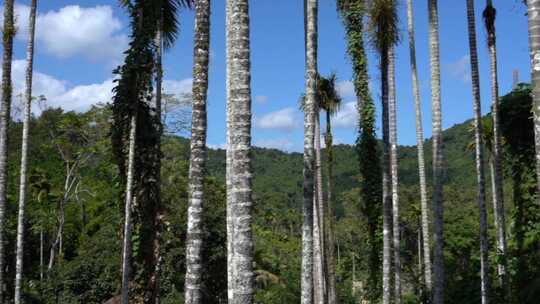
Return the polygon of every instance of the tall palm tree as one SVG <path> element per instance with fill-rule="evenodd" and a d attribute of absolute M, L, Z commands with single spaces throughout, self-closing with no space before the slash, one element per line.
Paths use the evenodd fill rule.
<path fill-rule="evenodd" d="M 333 73 L 327 78 L 319 78 L 319 86 L 320 96 L 319 101 L 320 105 L 324 110 L 326 114 L 326 122 L 325 145 L 327 156 L 327 196 L 326 209 L 324 221 L 324 245 L 326 274 L 327 284 L 326 288 L 327 294 L 327 303 L 332 304 L 337 303 L 334 252 L 334 246 L 333 223 L 334 219 L 332 201 L 333 177 L 333 143 L 332 134 L 331 117 L 336 114 L 340 107 L 341 99 L 336 89 L 337 76 Z"/>
<path fill-rule="evenodd" d="M 232 304 L 234 291 L 233 268 L 232 258 L 233 256 L 233 249 L 234 229 L 232 221 L 232 204 L 227 204 L 226 209 L 227 244 L 227 271 L 228 293 L 228 302 Z M 232 62 L 231 58 L 230 46 L 232 39 L 231 31 L 226 31 L 226 81 L 227 93 L 226 111 L 227 137 L 226 142 L 228 147 L 232 145 L 231 135 L 233 115 L 232 111 L 231 100 L 229 97 L 230 92 L 231 66 Z M 232 151 L 226 148 L 226 188 L 227 202 L 231 200 L 230 196 L 232 192 L 232 187 L 230 175 L 232 166 Z M 226 1 L 226 16 L 232 16 L 232 7 L 233 3 L 230 1 Z M 231 27 L 232 18 L 226 18 L 226 26 L 227 28 Z"/>
<path fill-rule="evenodd" d="M 320 127 L 320 117 L 319 113 L 321 109 L 319 94 L 319 87 L 320 77 L 317 77 L 317 90 L 314 139 L 315 149 L 315 182 L 314 189 L 313 212 L 313 264 L 314 304 L 323 304 L 325 301 L 325 291 L 324 258 L 323 250 L 324 246 L 323 236 L 324 234 L 324 203 L 322 177 Z"/>
<path fill-rule="evenodd" d="M 359 116 L 358 129 L 358 137 L 356 141 L 356 149 L 360 175 L 362 179 L 360 195 L 363 202 L 362 212 L 367 218 L 368 241 L 369 253 L 367 291 L 367 299 L 375 303 L 380 297 L 380 240 L 377 236 L 381 208 L 382 186 L 382 178 L 378 144 L 375 133 L 375 106 L 369 90 L 368 66 L 364 40 L 365 30 L 364 22 L 367 11 L 366 0 L 338 0 L 338 9 L 345 25 L 347 36 L 347 52 L 351 60 L 353 69 L 353 82 L 357 99 L 357 108 Z"/>
<path fill-rule="evenodd" d="M 16 264 L 15 287 L 14 300 L 15 304 L 21 304 L 21 286 L 23 267 L 24 237 L 24 230 L 25 210 L 27 190 L 28 145 L 29 137 L 30 118 L 32 94 L 32 78 L 33 68 L 34 48 L 35 26 L 37 6 L 37 0 L 32 0 L 30 9 L 29 20 L 29 37 L 27 49 L 26 91 L 25 96 L 24 116 L 22 140 L 21 155 L 20 181 L 19 194 L 19 207 L 17 231 L 16 254 Z"/>
<path fill-rule="evenodd" d="M 229 174 L 231 190 L 227 203 L 231 205 L 231 219 L 234 233 L 232 237 L 232 252 L 233 286 L 232 304 L 252 303 L 254 295 L 253 249 L 252 228 L 252 187 L 251 150 L 251 104 L 250 73 L 249 16 L 249 0 L 227 0 L 230 8 L 227 12 L 227 31 L 230 39 L 227 46 L 229 54 L 227 58 L 230 69 L 228 73 L 228 97 L 233 118 L 229 126 L 230 144 L 227 148 L 231 156 L 231 166 Z"/>
<path fill-rule="evenodd" d="M 135 278 L 133 286 L 144 303 L 154 303 L 159 300 L 158 285 L 159 259 L 159 234 L 160 196 L 159 183 L 161 120 L 152 112 L 150 96 L 152 92 L 152 80 L 158 65 L 156 58 L 162 47 L 156 47 L 155 37 L 162 32 L 162 40 L 165 47 L 171 46 L 178 33 L 177 13 L 180 7 L 188 5 L 191 1 L 181 0 L 146 1 L 142 0 L 120 0 L 121 4 L 128 9 L 133 21 L 133 26 L 130 47 L 126 53 L 125 64 L 115 71 L 119 78 L 114 89 L 112 141 L 114 153 L 123 178 L 126 183 L 126 216 L 123 253 L 125 266 L 123 270 L 124 290 L 130 285 L 128 281 Z M 140 241 L 135 249 L 137 253 L 132 264 L 136 267 L 137 276 L 130 276 L 131 240 L 131 227 L 135 223 L 140 234 Z M 131 164 L 129 153 L 136 148 L 137 152 L 131 161 L 137 165 Z M 129 166 L 136 168 L 129 180 Z M 132 192 L 130 198 L 127 194 L 129 187 Z M 122 298 L 128 299 L 126 290 Z M 129 222 L 133 211 L 133 223 Z M 138 208 L 132 208 L 128 205 L 136 205 Z M 132 204 L 135 199 L 137 204 Z"/>
<path fill-rule="evenodd" d="M 312 304 L 313 298 L 313 276 L 312 272 L 313 264 L 313 219 L 314 177 L 314 138 L 316 111 L 317 67 L 317 40 L 318 34 L 317 30 L 318 0 L 304 0 L 304 13 L 306 65 L 306 92 L 304 116 L 304 164 L 303 173 L 304 177 L 303 186 L 303 216 L 304 218 L 302 228 L 302 268 L 301 291 L 301 304 Z"/>
<path fill-rule="evenodd" d="M 389 69 L 388 77 L 389 87 L 389 128 L 391 180 L 392 202 L 392 210 L 394 261 L 394 273 L 395 277 L 394 282 L 394 303 L 399 304 L 401 303 L 401 255 L 400 234 L 399 211 L 399 195 L 397 145 L 397 113 L 395 75 L 395 51 L 393 46 L 389 51 Z"/>
<path fill-rule="evenodd" d="M 131 247 L 132 225 L 132 205 L 134 205 L 133 201 L 136 200 L 136 195 L 134 195 L 134 189 L 135 161 L 137 118 L 137 113 L 135 109 L 130 120 L 129 146 L 128 159 L 128 169 L 126 182 L 125 199 L 124 231 L 122 255 L 122 304 L 129 304 L 129 287 L 131 267 Z"/>
<path fill-rule="evenodd" d="M 472 85 L 474 114 L 475 154 L 476 161 L 477 183 L 480 230 L 480 247 L 481 269 L 481 299 L 483 304 L 489 303 L 490 288 L 489 279 L 488 241 L 487 230 L 487 215 L 485 199 L 485 184 L 484 153 L 482 137 L 482 122 L 480 90 L 479 74 L 475 22 L 475 13 L 473 0 L 467 0 L 467 14 L 469 39 Z"/>
<path fill-rule="evenodd" d="M 2 96 L 0 108 L 0 286 L 4 286 L 4 273 L 3 275 L 5 250 L 4 245 L 5 240 L 4 236 L 5 216 L 7 196 L 7 192 L 8 172 L 7 168 L 8 154 L 8 130 L 10 119 L 10 113 L 12 93 L 11 70 L 13 50 L 13 40 L 16 31 L 14 21 L 14 0 L 4 0 L 3 44 L 2 83 Z M 4 298 L 4 293 L 3 288 L 0 288 L 0 303 Z"/>
<path fill-rule="evenodd" d="M 209 53 L 210 40 L 210 0 L 196 1 L 195 8 L 196 14 L 195 23 L 193 82 L 193 101 L 189 180 L 189 195 L 188 222 L 186 252 L 186 263 L 185 304 L 202 304 L 201 291 L 202 263 L 201 259 L 202 239 L 202 213 L 205 201 L 204 184 L 204 179 L 206 163 L 207 104 L 206 104 L 208 85 Z"/>
<path fill-rule="evenodd" d="M 433 146 L 432 150 L 433 156 L 433 189 L 432 193 L 433 215 L 433 239 L 434 243 L 433 260 L 433 304 L 441 304 L 444 302 L 444 264 L 443 245 L 444 241 L 443 232 L 443 213 L 444 209 L 443 204 L 442 165 L 442 132 L 440 84 L 440 60 L 438 18 L 438 0 L 428 0 L 429 39 L 430 71 L 432 102 L 432 128 Z"/>
<path fill-rule="evenodd" d="M 536 164 L 536 173 L 537 177 L 540 177 L 540 30 L 540 0 L 525 0 L 528 7 L 528 24 L 530 49 L 531 65 L 531 75 L 533 98 L 533 107 L 535 130 L 535 146 L 537 163 Z M 540 178 L 537 179 L 537 190 L 540 194 Z"/>
<path fill-rule="evenodd" d="M 496 35 L 495 27 L 496 11 L 491 0 L 487 0 L 483 14 L 485 27 L 487 32 L 487 40 L 490 57 L 490 67 L 492 103 L 492 110 L 493 132 L 492 148 L 493 182 L 494 215 L 496 219 L 497 239 L 498 269 L 498 275 L 504 298 L 508 285 L 506 271 L 507 262 L 506 259 L 506 234 L 505 215 L 503 185 L 502 160 L 499 107 L 498 103 L 499 97 L 497 66 Z"/>
<path fill-rule="evenodd" d="M 424 147 L 424 135 L 423 130 L 420 97 L 416 57 L 413 5 L 412 0 L 407 0 L 408 31 L 409 37 L 410 60 L 412 77 L 413 94 L 415 106 L 416 126 L 416 134 L 418 157 L 418 163 L 421 205 L 421 234 L 422 252 L 424 256 L 423 263 L 423 267 L 424 281 L 426 293 L 429 297 L 432 288 L 431 261 L 430 239 L 429 230 L 429 213 L 427 191 L 427 186 L 425 170 Z"/>
<path fill-rule="evenodd" d="M 391 189 L 391 168 L 389 122 L 389 87 L 390 51 L 398 41 L 397 19 L 396 4 L 394 0 L 374 0 L 371 9 L 370 31 L 372 36 L 372 40 L 379 54 L 380 60 L 382 115 L 383 153 L 383 261 L 383 304 L 390 304 L 391 294 L 391 252 L 392 200 Z"/>

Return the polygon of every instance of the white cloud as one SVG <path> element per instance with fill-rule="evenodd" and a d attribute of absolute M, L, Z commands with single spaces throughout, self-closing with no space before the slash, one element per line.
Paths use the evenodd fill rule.
<path fill-rule="evenodd" d="M 342 98 L 349 98 L 354 97 L 356 96 L 354 86 L 355 85 L 351 82 L 353 81 L 341 81 L 337 83 L 337 90 L 339 94 Z"/>
<path fill-rule="evenodd" d="M 171 94 L 175 95 L 180 98 L 181 98 L 186 94 L 191 93 L 193 80 L 192 78 L 187 78 L 189 79 L 177 80 L 164 80 L 163 83 L 163 92 L 167 94 Z"/>
<path fill-rule="evenodd" d="M 68 82 L 34 70 L 33 79 L 33 91 L 32 95 L 36 96 L 43 95 L 47 98 L 47 105 L 53 107 L 60 107 L 66 110 L 83 111 L 88 110 L 93 104 L 110 102 L 112 98 L 112 90 L 114 86 L 113 78 L 111 78 L 99 83 L 71 86 Z M 26 60 L 13 60 L 12 68 L 13 96 L 24 93 L 25 84 Z M 191 88 L 192 79 L 185 79 L 183 80 L 164 80 L 164 91 L 179 94 L 189 92 Z"/>
<path fill-rule="evenodd" d="M 268 97 L 263 95 L 259 95 L 254 97 L 255 101 L 255 102 L 262 105 L 262 104 L 266 104 L 268 101 Z"/>
<path fill-rule="evenodd" d="M 257 128 L 266 129 L 278 129 L 287 131 L 291 131 L 298 126 L 297 121 L 295 118 L 297 112 L 294 108 L 290 107 L 284 109 L 273 112 L 266 114 L 261 117 L 255 117 L 254 121 Z"/>
<path fill-rule="evenodd" d="M 292 150 L 294 146 L 293 142 L 288 139 L 280 138 L 276 138 L 278 139 L 265 139 L 259 140 L 254 143 L 254 146 L 265 148 L 276 149 L 288 152 L 292 151 Z"/>
<path fill-rule="evenodd" d="M 464 55 L 464 56 L 459 59 L 459 60 L 449 63 L 444 64 L 444 67 L 449 74 L 465 83 L 469 83 L 471 81 L 470 66 L 470 59 L 469 55 Z"/>
<path fill-rule="evenodd" d="M 339 128 L 353 128 L 357 126 L 358 120 L 358 112 L 356 106 L 356 102 L 348 102 L 341 106 L 339 111 L 333 119 L 333 126 Z"/>
<path fill-rule="evenodd" d="M 38 14 L 36 24 L 36 48 L 42 48 L 47 52 L 58 58 L 67 58 L 77 56 L 82 56 L 93 61 L 104 61 L 117 63 L 122 58 L 122 54 L 128 45 L 128 37 L 123 31 L 123 26 L 119 18 L 113 15 L 113 10 L 111 6 L 82 7 L 78 5 L 70 5 L 54 10 Z M 28 40 L 28 19 L 30 8 L 25 5 L 15 5 L 16 20 L 18 31 L 17 38 L 24 41 Z M 3 11 L 0 18 L 0 22 L 3 22 Z"/>
<path fill-rule="evenodd" d="M 98 103 L 103 103 L 110 102 L 112 98 L 112 90 L 114 86 L 113 79 L 108 79 L 101 83 L 76 86 L 64 92 L 60 95 L 52 98 L 46 95 L 48 97 L 49 105 L 52 106 L 61 107 L 67 110 L 83 111 Z"/>

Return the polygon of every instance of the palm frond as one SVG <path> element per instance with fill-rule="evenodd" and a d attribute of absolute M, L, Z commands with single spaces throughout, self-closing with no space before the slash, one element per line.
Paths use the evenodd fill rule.
<path fill-rule="evenodd" d="M 397 5 L 395 0 L 374 0 L 371 5 L 370 12 L 369 30 L 371 38 L 371 41 L 378 51 L 386 51 L 392 46 L 396 44 L 399 40 Z"/>
<path fill-rule="evenodd" d="M 337 77 L 335 73 L 331 73 L 328 77 L 319 77 L 318 86 L 318 92 L 320 103 L 320 108 L 331 114 L 335 114 L 339 110 L 342 100 L 337 90 Z"/>
<path fill-rule="evenodd" d="M 483 18 L 487 33 L 488 43 L 489 47 L 495 43 L 495 28 L 496 10 L 491 3 L 488 2 L 483 12 Z"/>
<path fill-rule="evenodd" d="M 178 36 L 180 29 L 180 23 L 178 17 L 181 9 L 190 9 L 194 7 L 195 0 L 160 0 L 155 2 L 159 11 L 159 16 L 161 16 L 160 25 L 163 37 L 163 44 L 166 49 L 171 48 Z"/>

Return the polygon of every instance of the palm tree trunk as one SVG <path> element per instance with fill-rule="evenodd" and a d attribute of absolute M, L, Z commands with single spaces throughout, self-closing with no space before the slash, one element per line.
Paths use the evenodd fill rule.
<path fill-rule="evenodd" d="M 234 228 L 232 221 L 232 205 L 227 203 L 226 210 L 227 242 L 227 271 L 228 293 L 228 302 L 232 304 L 234 291 L 233 260 L 233 250 Z M 227 93 L 226 112 L 226 119 L 227 129 L 226 133 L 227 139 L 226 138 L 227 147 L 232 146 L 231 134 L 233 117 L 230 95 L 231 89 L 231 74 L 232 52 L 230 52 L 232 35 L 230 31 L 226 31 L 226 83 Z M 232 185 L 231 181 L 232 159 L 232 152 L 230 149 L 226 149 L 226 188 L 227 202 L 231 201 Z M 230 29 L 232 20 L 232 7 L 233 3 L 230 1 L 226 1 L 226 27 Z"/>
<path fill-rule="evenodd" d="M 327 273 L 327 295 L 329 304 L 336 304 L 337 302 L 334 253 L 334 240 L 333 229 L 334 219 L 332 202 L 333 180 L 333 143 L 331 121 L 331 116 L 329 110 L 326 113 L 326 130 L 325 143 L 327 154 L 327 191 L 326 214 L 326 222 L 325 231 L 326 239 L 325 243 L 326 251 L 326 257 L 325 257 Z"/>
<path fill-rule="evenodd" d="M 201 294 L 202 260 L 201 254 L 203 241 L 202 236 L 202 214 L 205 200 L 204 191 L 204 180 L 206 164 L 206 149 L 207 115 L 206 104 L 208 85 L 209 52 L 210 36 L 210 0 L 196 1 L 195 8 L 196 12 L 195 25 L 193 80 L 193 99 L 190 164 L 189 175 L 189 199 L 186 255 L 185 304 L 202 304 Z"/>
<path fill-rule="evenodd" d="M 389 129 L 389 111 L 388 107 L 389 97 L 388 69 L 389 65 L 388 51 L 381 50 L 381 88 L 382 92 L 381 96 L 382 106 L 382 122 L 383 144 L 383 159 L 382 163 L 383 171 L 383 304 L 389 304 L 391 300 L 391 270 L 392 258 L 391 254 L 392 238 L 392 198 L 391 191 L 390 152 Z"/>
<path fill-rule="evenodd" d="M 490 295 L 489 272 L 487 223 L 487 216 L 485 199 L 485 187 L 484 150 L 482 138 L 482 121 L 479 74 L 477 48 L 475 21 L 475 13 L 473 0 L 467 0 L 467 13 L 471 69 L 473 99 L 474 119 L 475 147 L 476 168 L 477 178 L 477 190 L 480 221 L 480 248 L 481 270 L 481 298 L 482 304 L 488 304 Z"/>
<path fill-rule="evenodd" d="M 12 92 L 12 82 L 11 75 L 13 48 L 13 39 L 15 35 L 14 12 L 14 0 L 4 0 L 4 7 L 3 44 L 2 83 L 2 89 L 0 111 L 0 303 L 3 303 L 5 282 L 4 279 L 4 270 L 5 266 L 4 261 L 5 250 L 4 246 L 5 240 L 4 230 L 7 195 L 8 169 L 8 129 L 10 121 L 10 117 Z"/>
<path fill-rule="evenodd" d="M 488 37 L 488 47 L 490 55 L 490 73 L 491 83 L 492 105 L 493 135 L 492 159 L 494 167 L 494 204 L 495 206 L 494 213 L 496 220 L 497 236 L 498 274 L 503 293 L 503 299 L 507 298 L 509 289 L 506 272 L 507 264 L 506 252 L 507 250 L 504 200 L 503 185 L 502 158 L 500 124 L 500 117 L 498 107 L 499 94 L 498 83 L 496 42 L 495 23 L 495 18 L 496 12 L 492 4 L 492 1 L 488 0 L 484 11 L 484 15 Z"/>
<path fill-rule="evenodd" d="M 444 302 L 444 262 L 443 245 L 444 241 L 443 230 L 443 213 L 444 209 L 443 204 L 442 165 L 442 130 L 440 84 L 440 63 L 439 40 L 438 15 L 437 0 L 428 0 L 429 30 L 430 75 L 432 92 L 432 126 L 433 146 L 432 150 L 433 156 L 433 192 L 432 196 L 433 210 L 433 239 L 434 243 L 433 266 L 433 304 L 441 304 Z"/>
<path fill-rule="evenodd" d="M 317 68 L 317 46 L 318 0 L 304 0 L 305 18 L 306 83 L 306 93 L 304 115 L 304 161 L 303 174 L 304 178 L 303 183 L 303 216 L 304 218 L 302 228 L 302 268 L 301 291 L 301 304 L 312 304 L 313 298 L 313 276 L 312 272 L 313 264 L 313 220 L 314 178 L 314 137 L 316 113 L 316 104 Z"/>
<path fill-rule="evenodd" d="M 401 253 L 400 236 L 399 207 L 399 195 L 397 145 L 397 124 L 396 111 L 397 113 L 395 78 L 395 59 L 394 48 L 392 47 L 389 51 L 389 73 L 388 77 L 389 85 L 389 129 L 390 151 L 391 182 L 392 200 L 392 211 L 394 259 L 394 273 L 395 277 L 394 286 L 394 304 L 401 304 L 401 261 L 400 257 Z"/>
<path fill-rule="evenodd" d="M 528 12 L 527 14 L 528 18 L 529 40 L 530 47 L 531 67 L 531 79 L 532 83 L 533 107 L 535 131 L 536 168 L 537 182 L 537 192 L 540 193 L 540 0 L 527 0 Z"/>
<path fill-rule="evenodd" d="M 323 220 L 324 216 L 323 209 L 323 194 L 322 183 L 321 160 L 320 124 L 320 120 L 318 110 L 316 110 L 315 119 L 315 134 L 314 138 L 315 144 L 315 172 L 316 182 L 314 187 L 315 191 L 313 209 L 313 240 L 313 255 L 314 263 L 313 267 L 314 285 L 314 304 L 324 304 L 324 285 L 323 262 L 323 250 L 324 246 L 322 240 L 324 234 L 323 225 Z"/>
<path fill-rule="evenodd" d="M 428 297 L 430 296 L 432 288 L 431 257 L 429 229 L 429 213 L 427 193 L 427 186 L 425 170 L 424 147 L 424 135 L 423 130 L 418 76 L 416 59 L 413 6 L 412 0 L 407 0 L 408 29 L 409 37 L 410 58 L 411 66 L 413 93 L 415 106 L 416 126 L 416 136 L 418 156 L 418 163 L 421 205 L 421 224 L 424 261 L 424 278 L 425 290 Z"/>
<path fill-rule="evenodd" d="M 156 146 L 156 150 L 160 152 L 161 150 L 161 139 L 163 132 L 162 111 L 162 94 L 163 72 L 162 60 L 163 44 L 163 16 L 160 16 L 157 22 L 157 28 L 155 40 L 156 48 L 156 115 L 158 133 Z M 161 253 L 161 243 L 163 223 L 163 213 L 161 209 L 161 201 L 158 199 L 156 200 L 157 206 L 154 218 L 155 232 L 153 236 L 154 248 L 153 256 L 154 270 L 151 275 L 150 280 L 150 286 L 152 286 L 151 299 L 152 303 L 159 303 L 160 294 L 159 279 L 162 258 Z M 157 173 L 155 174 L 158 179 L 157 184 L 160 185 L 161 169 L 161 157 L 157 157 L 155 160 L 155 166 Z"/>
<path fill-rule="evenodd" d="M 233 255 L 232 259 L 233 269 L 233 299 L 232 304 L 245 304 L 253 302 L 254 294 L 253 251 L 252 226 L 252 189 L 251 148 L 251 105 L 250 72 L 249 17 L 249 0 L 228 0 L 231 9 L 227 18 L 230 18 L 227 30 L 230 36 L 229 50 L 230 54 L 229 89 L 228 96 L 233 117 L 231 125 L 230 138 L 232 145 L 228 146 L 232 157 L 231 161 L 232 165 L 229 173 L 231 182 L 231 192 L 228 203 L 231 207 L 234 233 L 232 243 Z"/>
<path fill-rule="evenodd" d="M 133 192 L 133 181 L 135 172 L 135 160 L 136 138 L 137 118 L 136 111 L 133 112 L 130 122 L 129 147 L 128 158 L 128 167 L 125 196 L 125 209 L 124 230 L 124 234 L 122 254 L 122 304 L 129 304 L 129 288 L 130 274 L 131 246 L 132 224 L 131 220 L 132 204 L 135 205 L 136 196 Z"/>
<path fill-rule="evenodd" d="M 17 231 L 16 254 L 16 266 L 14 304 L 21 304 L 21 286 L 23 267 L 24 237 L 24 230 L 25 212 L 27 185 L 28 147 L 30 120 L 32 93 L 32 77 L 33 65 L 34 47 L 35 25 L 37 5 L 37 0 L 32 0 L 31 5 L 29 19 L 29 37 L 27 51 L 27 61 L 25 103 L 23 128 L 21 154 L 20 182 L 19 195 L 19 207 Z"/>

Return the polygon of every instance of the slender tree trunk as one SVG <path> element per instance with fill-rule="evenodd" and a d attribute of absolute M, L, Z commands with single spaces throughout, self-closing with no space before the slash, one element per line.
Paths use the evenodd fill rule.
<path fill-rule="evenodd" d="M 495 190 L 495 175 L 494 170 L 495 172 L 495 168 L 492 157 L 488 156 L 488 160 L 490 169 L 490 171 L 491 191 L 493 208 L 493 213 L 495 213 L 496 207 L 496 202 L 497 200 Z M 498 220 L 496 216 L 494 216 L 494 224 L 496 228 L 497 231 L 498 229 Z"/>
<path fill-rule="evenodd" d="M 433 156 L 433 192 L 432 196 L 433 210 L 433 239 L 434 243 L 433 262 L 433 304 L 444 304 L 444 262 L 443 245 L 444 241 L 443 232 L 443 213 L 444 209 L 443 202 L 442 165 L 442 123 L 440 87 L 440 63 L 439 40 L 438 17 L 438 0 L 428 0 L 429 30 L 430 73 L 432 97 L 432 126 L 433 146 L 432 150 Z"/>
<path fill-rule="evenodd" d="M 37 0 L 32 0 L 31 5 L 29 19 L 29 37 L 27 51 L 27 61 L 26 82 L 25 103 L 23 129 L 22 139 L 19 198 L 19 207 L 17 231 L 16 254 L 16 264 L 15 287 L 14 300 L 15 304 L 21 304 L 21 287 L 23 268 L 24 236 L 25 207 L 26 203 L 27 185 L 28 150 L 31 105 L 32 95 L 32 79 L 33 65 L 34 47 L 35 25 L 37 5 Z"/>
<path fill-rule="evenodd" d="M 414 17 L 412 0 L 407 0 L 408 29 L 409 37 L 410 58 L 412 78 L 413 94 L 415 106 L 416 126 L 416 136 L 418 156 L 418 163 L 421 205 L 421 224 L 424 261 L 424 281 L 426 293 L 429 298 L 432 288 L 431 257 L 429 229 L 429 212 L 427 192 L 427 186 L 425 170 L 424 145 L 424 136 L 422 122 L 419 85 L 416 58 L 414 27 Z"/>
<path fill-rule="evenodd" d="M 161 250 L 161 244 L 163 224 L 163 217 L 164 217 L 161 205 L 161 196 L 159 195 L 155 202 L 157 206 L 155 209 L 154 220 L 153 249 L 153 258 L 154 268 L 149 280 L 150 289 L 151 291 L 148 300 L 152 303 L 158 304 L 160 300 L 160 296 L 159 277 L 161 269 L 161 263 L 162 259 Z M 163 44 L 163 17 L 161 13 L 157 22 L 155 42 L 156 46 L 156 79 L 156 97 L 155 110 L 156 114 L 157 128 L 158 133 L 156 143 L 156 151 L 161 154 L 161 138 L 163 134 L 162 109 L 162 94 L 163 72 L 162 60 Z M 156 184 L 161 185 L 161 156 L 155 158 L 155 162 L 154 166 L 157 171 L 155 175 L 157 179 Z M 158 191 L 160 195 L 160 187 L 158 186 Z"/>
<path fill-rule="evenodd" d="M 424 290 L 424 285 L 422 282 L 422 278 L 424 275 L 424 268 L 422 256 L 423 247 L 422 242 L 422 230 L 421 223 L 419 223 L 419 227 L 417 235 L 417 245 L 418 263 L 419 285 L 417 291 L 418 296 L 419 294 L 422 301 L 421 303 L 425 303 L 424 295 L 426 294 Z"/>
<path fill-rule="evenodd" d="M 530 47 L 531 67 L 531 79 L 532 83 L 533 107 L 535 135 L 536 164 L 537 186 L 537 192 L 540 193 L 540 0 L 527 0 L 528 12 L 527 14 L 528 18 L 529 40 Z M 540 196 L 536 199 L 540 201 Z"/>
<path fill-rule="evenodd" d="M 315 144 L 315 177 L 316 179 L 313 211 L 314 215 L 313 226 L 313 240 L 314 238 L 313 252 L 314 266 L 313 264 L 314 278 L 314 304 L 322 304 L 325 302 L 324 293 L 324 282 L 325 278 L 323 268 L 323 250 L 324 246 L 322 241 L 324 233 L 324 217 L 323 208 L 324 208 L 322 183 L 321 160 L 320 124 L 320 118 L 317 110 L 315 116 L 315 134 L 314 138 Z"/>
<path fill-rule="evenodd" d="M 316 102 L 317 72 L 318 8 L 318 0 L 304 0 L 305 9 L 306 75 L 306 93 L 304 115 L 304 161 L 303 174 L 304 178 L 303 183 L 303 213 L 304 219 L 302 229 L 302 269 L 301 292 L 301 304 L 312 304 L 313 298 L 313 276 L 312 272 L 313 264 L 313 220 L 314 180 L 314 139 L 316 112 Z"/>
<path fill-rule="evenodd" d="M 474 117 L 475 151 L 477 182 L 477 190 L 479 211 L 480 233 L 480 248 L 481 270 L 481 298 L 482 304 L 488 304 L 490 293 L 489 265 L 488 254 L 487 217 L 485 198 L 485 188 L 484 149 L 482 137 L 482 121 L 479 74 L 477 48 L 475 13 L 473 0 L 467 0 L 467 13 L 471 69 L 473 101 Z"/>
<path fill-rule="evenodd" d="M 227 100 L 226 104 L 227 142 L 227 148 L 232 146 L 231 132 L 232 128 L 233 117 L 230 94 L 232 89 L 230 80 L 231 76 L 232 52 L 230 51 L 231 47 L 232 36 L 231 31 L 226 30 L 226 74 L 227 72 L 226 81 L 226 96 Z M 234 285 L 233 275 L 234 271 L 233 266 L 233 249 L 234 227 L 232 221 L 232 205 L 227 203 L 226 210 L 227 242 L 227 271 L 228 293 L 228 303 L 233 303 Z M 232 162 L 232 150 L 228 148 L 226 150 L 226 188 L 227 202 L 231 202 L 232 188 L 231 178 Z M 226 28 L 230 28 L 232 20 L 232 1 L 226 1 Z"/>
<path fill-rule="evenodd" d="M 393 245 L 394 251 L 394 273 L 395 277 L 394 286 L 394 304 L 401 304 L 401 257 L 400 232 L 399 209 L 399 193 L 398 170 L 397 134 L 397 124 L 396 111 L 397 113 L 395 78 L 395 57 L 394 48 L 392 47 L 389 51 L 389 123 L 390 157 L 392 200 Z"/>
<path fill-rule="evenodd" d="M 491 83 L 492 105 L 493 135 L 492 159 L 494 167 L 493 175 L 494 179 L 494 216 L 496 219 L 497 237 L 498 275 L 503 294 L 503 299 L 507 299 L 508 285 L 506 272 L 507 264 L 506 252 L 507 250 L 504 200 L 503 185 L 502 158 L 499 107 L 498 103 L 499 97 L 497 69 L 496 35 L 495 30 L 495 21 L 496 11 L 492 4 L 492 1 L 488 0 L 484 13 L 484 18 L 488 36 L 488 47 L 490 55 L 490 73 Z"/>
<path fill-rule="evenodd" d="M 4 275 L 4 270 L 5 266 L 4 261 L 5 249 L 4 244 L 6 240 L 4 234 L 6 203 L 7 199 L 8 167 L 8 131 L 10 120 L 11 103 L 12 93 L 12 81 L 11 77 L 13 46 L 13 39 L 15 35 L 14 12 L 14 0 L 4 0 L 4 7 L 3 42 L 2 84 L 2 89 L 0 111 L 0 303 L 4 302 L 4 290 L 5 286 Z"/>
<path fill-rule="evenodd" d="M 63 230 L 65 222 L 65 212 L 66 194 L 64 194 L 64 197 L 60 200 L 59 204 L 58 215 L 58 226 L 55 238 L 50 250 L 49 261 L 48 266 L 48 270 L 51 270 L 54 264 L 54 260 L 59 256 L 61 256 L 62 248 L 62 242 Z"/>
<path fill-rule="evenodd" d="M 388 50 L 381 50 L 381 80 L 382 122 L 383 144 L 383 159 L 382 163 L 383 171 L 383 304 L 389 304 L 391 300 L 391 285 L 392 243 L 392 203 L 390 162 L 391 164 L 390 153 L 389 124 L 389 111 L 388 107 L 389 97 L 388 69 L 389 65 Z"/>
<path fill-rule="evenodd" d="M 130 120 L 129 148 L 128 157 L 128 167 L 125 196 L 125 209 L 124 230 L 124 234 L 122 256 L 122 304 L 129 304 L 129 290 L 130 274 L 131 246 L 132 224 L 131 220 L 132 204 L 135 205 L 136 196 L 133 190 L 133 181 L 135 172 L 135 161 L 136 139 L 137 117 L 135 110 Z"/>
<path fill-rule="evenodd" d="M 228 203 L 231 207 L 234 233 L 232 243 L 233 255 L 232 259 L 233 269 L 233 299 L 232 304 L 247 304 L 253 302 L 254 294 L 253 251 L 252 226 L 252 189 L 251 148 L 251 120 L 250 59 L 249 30 L 249 13 L 248 0 L 228 0 L 230 7 L 228 18 L 230 18 L 227 30 L 230 36 L 229 50 L 230 54 L 229 89 L 228 96 L 233 117 L 231 125 L 230 138 L 232 145 L 228 146 L 232 159 L 232 164 L 230 173 L 231 187 L 231 192 Z"/>
<path fill-rule="evenodd" d="M 196 1 L 195 8 L 196 13 L 195 22 L 193 81 L 193 99 L 190 164 L 189 175 L 189 198 L 186 255 L 185 304 L 201 304 L 202 274 L 202 258 L 201 254 L 203 241 L 202 234 L 202 214 L 205 200 L 204 181 L 206 162 L 207 107 L 206 105 L 208 84 L 209 51 L 210 37 L 210 0 Z"/>
<path fill-rule="evenodd" d="M 325 244 L 326 250 L 326 257 L 325 257 L 327 273 L 327 284 L 328 304 L 336 304 L 337 302 L 336 284 L 335 273 L 334 248 L 334 218 L 332 202 L 333 180 L 333 142 L 330 112 L 326 111 L 326 131 L 325 142 L 327 154 L 327 182 L 326 223 L 325 230 L 326 240 Z"/>

